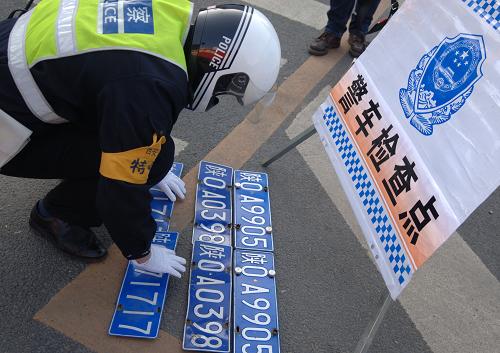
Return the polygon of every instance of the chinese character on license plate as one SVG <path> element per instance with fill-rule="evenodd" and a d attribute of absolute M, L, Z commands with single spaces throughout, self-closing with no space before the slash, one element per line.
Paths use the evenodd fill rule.
<path fill-rule="evenodd" d="M 234 322 L 233 327 L 234 343 L 234 352 L 246 352 L 279 353 L 280 349 L 275 273 L 273 254 L 268 252 L 258 252 L 235 249 L 234 254 Z"/>
<path fill-rule="evenodd" d="M 192 241 L 200 241 L 223 245 L 231 245 L 231 231 L 230 226 L 232 219 L 232 209 L 231 186 L 233 174 L 232 168 L 217 164 L 202 161 L 200 165 L 199 176 L 199 183 L 197 187 L 195 211 L 195 216 Z"/>
<path fill-rule="evenodd" d="M 169 274 L 162 274 L 135 269 L 131 262 L 129 262 L 118 299 L 114 315 L 109 330 L 109 335 L 142 338 L 156 338 L 158 334 L 164 303 L 166 297 L 169 278 Z M 153 244 L 160 245 L 172 250 L 175 250 L 177 242 L 178 233 L 161 233 L 157 232 L 154 237 Z"/>
<path fill-rule="evenodd" d="M 269 192 L 268 187 L 268 177 L 266 173 L 249 172 L 237 170 L 235 173 L 235 211 L 235 247 L 239 249 L 273 251 L 274 249 L 272 229 Z"/>
<path fill-rule="evenodd" d="M 193 249 L 192 264 L 189 291 L 189 300 L 186 321 L 184 330 L 183 349 L 187 350 L 217 352 L 229 352 L 230 348 L 229 338 L 230 326 L 231 294 L 232 276 L 231 277 L 232 250 L 230 246 L 219 245 L 205 242 L 195 241 Z"/>
<path fill-rule="evenodd" d="M 151 206 L 152 216 L 155 221 L 157 225 L 157 232 L 167 232 L 169 229 L 170 221 L 173 211 L 173 206 L 174 204 L 158 186 L 156 186 L 152 188 L 151 187 L 150 192 L 152 196 Z M 180 177 L 182 173 L 183 168 L 183 164 L 181 163 L 174 162 L 172 167 L 170 171 L 177 176 Z"/>

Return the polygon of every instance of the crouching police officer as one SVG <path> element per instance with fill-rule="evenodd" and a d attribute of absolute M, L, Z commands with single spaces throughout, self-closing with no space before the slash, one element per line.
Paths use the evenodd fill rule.
<path fill-rule="evenodd" d="M 97 259 L 105 256 L 106 250 L 90 228 L 104 224 L 123 255 L 137 266 L 150 271 L 169 273 L 179 277 L 184 268 L 185 260 L 166 250 L 151 244 L 157 226 L 150 214 L 150 188 L 158 183 L 170 198 L 184 198 L 185 190 L 183 182 L 169 171 L 173 163 L 174 147 L 170 134 L 179 114 L 184 107 L 197 111 L 205 111 L 217 104 L 219 95 L 227 94 L 235 96 L 242 105 L 255 103 L 268 94 L 277 79 L 281 55 L 278 37 L 272 25 L 263 14 L 249 6 L 237 5 L 216 6 L 201 10 L 191 26 L 193 5 L 185 0 L 44 0 L 32 10 L 15 19 L 0 21 L 0 172 L 5 175 L 29 178 L 58 179 L 64 180 L 33 207 L 29 222 L 35 232 L 52 240 L 57 247 L 71 254 L 85 258 Z"/>

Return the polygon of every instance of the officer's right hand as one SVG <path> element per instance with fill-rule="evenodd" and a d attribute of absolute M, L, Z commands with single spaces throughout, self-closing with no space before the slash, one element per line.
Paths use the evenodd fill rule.
<path fill-rule="evenodd" d="M 185 265 L 187 261 L 183 258 L 175 255 L 174 251 L 165 248 L 165 247 L 153 244 L 151 247 L 150 254 L 144 258 L 135 260 L 131 260 L 135 268 L 142 269 L 150 272 L 161 273 L 167 273 L 179 278 L 181 278 L 181 274 L 186 271 Z"/>

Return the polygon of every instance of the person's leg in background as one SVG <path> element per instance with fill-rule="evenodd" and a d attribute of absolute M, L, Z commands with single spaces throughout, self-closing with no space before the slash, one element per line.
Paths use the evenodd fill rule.
<path fill-rule="evenodd" d="M 350 54 L 354 57 L 360 56 L 367 46 L 366 35 L 372 22 L 374 14 L 381 0 L 357 0 L 356 8 L 352 16 L 349 28 L 349 33 Z"/>
<path fill-rule="evenodd" d="M 58 247 L 67 252 L 84 258 L 100 258 L 107 252 L 95 235 L 89 228 L 95 226 L 99 226 L 102 222 L 96 209 L 96 192 L 99 175 L 100 149 L 97 133 L 83 132 L 68 124 L 50 127 L 49 132 L 38 136 L 33 136 L 25 148 L 1 169 L 0 173 L 5 175 L 26 178 L 49 179 L 63 179 L 63 181 L 47 194 L 45 198 L 34 207 L 31 214 L 30 224 L 34 230 L 52 240 Z"/>
<path fill-rule="evenodd" d="M 356 0 L 330 0 L 330 9 L 327 13 L 328 21 L 324 31 L 319 37 L 313 40 L 309 47 L 309 53 L 313 55 L 323 55 L 327 54 L 328 50 L 333 48 L 337 48 L 340 46 L 341 36 L 345 33 L 347 24 L 355 5 Z"/>

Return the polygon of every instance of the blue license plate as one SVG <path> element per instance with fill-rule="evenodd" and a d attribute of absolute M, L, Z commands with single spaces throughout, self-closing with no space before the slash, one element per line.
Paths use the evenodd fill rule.
<path fill-rule="evenodd" d="M 230 321 L 232 278 L 231 272 L 232 258 L 232 247 L 198 241 L 194 243 L 191 267 L 191 273 L 189 291 L 189 299 L 183 341 L 183 349 L 188 350 L 214 352 L 230 352 Z"/>
<path fill-rule="evenodd" d="M 266 252 L 258 252 L 235 249 L 234 254 L 234 309 L 233 336 L 234 352 L 243 352 L 280 353 L 280 347 L 277 304 L 274 258 L 272 253 Z"/>
<path fill-rule="evenodd" d="M 231 192 L 233 173 L 232 168 L 218 164 L 202 161 L 200 165 L 196 197 L 195 216 L 192 241 L 200 241 L 229 246 L 231 245 L 232 199 Z"/>
<path fill-rule="evenodd" d="M 249 172 L 237 170 L 234 177 L 235 203 L 234 208 L 235 248 L 251 250 L 266 251 L 274 251 L 269 193 L 268 178 L 266 173 Z"/>
<path fill-rule="evenodd" d="M 152 188 L 151 187 L 150 192 L 152 195 L 151 207 L 152 215 L 157 225 L 157 232 L 167 232 L 169 229 L 170 219 L 172 215 L 173 211 L 173 206 L 174 204 L 158 186 L 156 186 Z M 183 164 L 175 162 L 174 163 L 170 171 L 179 177 L 181 176 L 183 168 Z"/>
<path fill-rule="evenodd" d="M 109 331 L 109 335 L 142 338 L 148 338 L 152 339 L 157 337 L 167 291 L 169 278 L 169 274 L 160 274 L 137 269 L 129 262 L 118 299 L 114 314 Z M 178 233 L 161 233 L 157 232 L 154 237 L 153 244 L 161 245 L 174 251 L 177 243 Z"/>

